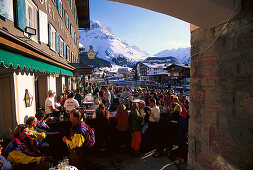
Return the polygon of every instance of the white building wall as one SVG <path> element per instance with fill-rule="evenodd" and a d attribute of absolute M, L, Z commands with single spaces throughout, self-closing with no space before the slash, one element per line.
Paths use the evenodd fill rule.
<path fill-rule="evenodd" d="M 65 80 L 65 76 L 62 76 L 62 93 L 65 93 L 66 85 Z M 59 95 L 60 95 L 60 94 L 59 93 Z"/>
<path fill-rule="evenodd" d="M 71 90 L 72 90 L 71 83 L 71 78 L 69 78 L 71 77 L 67 78 L 68 86 L 67 85 L 68 88 L 66 89 Z"/>
<path fill-rule="evenodd" d="M 77 88 L 77 84 L 76 81 L 72 81 L 72 89 L 74 92 Z"/>
<path fill-rule="evenodd" d="M 34 76 L 35 75 L 28 75 L 24 74 L 24 75 L 19 74 L 17 75 L 14 71 L 14 83 L 15 95 L 16 113 L 16 119 L 18 122 L 18 124 L 22 124 L 25 123 L 26 118 L 30 116 L 34 116 L 36 112 L 35 95 Z M 28 91 L 33 98 L 32 104 L 30 107 L 26 107 L 24 97 L 25 99 L 25 90 L 28 89 Z"/>
<path fill-rule="evenodd" d="M 52 75 L 48 76 L 47 78 L 48 82 L 47 80 L 48 84 L 48 91 L 51 90 L 54 92 L 56 92 L 56 76 Z M 57 93 L 56 95 L 58 95 Z"/>

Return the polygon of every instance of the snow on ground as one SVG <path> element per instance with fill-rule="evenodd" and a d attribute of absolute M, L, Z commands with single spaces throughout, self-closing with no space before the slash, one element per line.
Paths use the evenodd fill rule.
<path fill-rule="evenodd" d="M 127 71 L 132 71 L 132 68 L 128 67 L 125 67 L 116 65 L 112 65 L 112 67 L 106 67 L 98 68 L 102 71 L 116 72 L 118 72 L 118 69 L 122 68 L 126 68 L 129 70 Z"/>

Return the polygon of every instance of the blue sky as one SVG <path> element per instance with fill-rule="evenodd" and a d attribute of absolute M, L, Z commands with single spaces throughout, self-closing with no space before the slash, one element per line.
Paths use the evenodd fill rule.
<path fill-rule="evenodd" d="M 97 20 L 101 22 L 111 28 L 112 32 L 121 39 L 126 41 L 131 46 L 135 45 L 142 50 L 147 52 L 153 55 L 163 50 L 169 49 L 189 46 L 190 42 L 190 28 L 189 24 L 181 20 L 166 15 L 130 5 L 113 2 L 106 0 L 90 0 L 90 18 Z"/>

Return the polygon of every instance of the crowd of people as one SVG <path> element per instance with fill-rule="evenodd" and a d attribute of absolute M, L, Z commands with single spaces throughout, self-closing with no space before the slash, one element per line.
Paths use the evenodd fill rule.
<path fill-rule="evenodd" d="M 88 83 L 83 89 L 78 89 L 75 93 L 70 91 L 56 97 L 53 91 L 49 90 L 44 109 L 39 109 L 35 115 L 27 118 L 26 123 L 18 125 L 13 131 L 12 139 L 5 149 L 5 154 L 6 160 L 2 155 L 0 159 L 6 163 L 1 165 L 10 170 L 11 164 L 18 168 L 33 165 L 35 170 L 47 167 L 49 163 L 55 161 L 52 144 L 46 140 L 48 135 L 53 132 L 47 122 L 59 121 L 61 117 L 70 121 L 72 125 L 67 135 L 65 129 L 60 129 L 54 134 L 62 134 L 60 142 L 64 144 L 68 151 L 65 155 L 67 155 L 71 164 L 80 169 L 84 167 L 83 161 L 88 150 L 94 148 L 99 151 L 105 151 L 113 140 L 116 144 L 115 147 L 124 147 L 129 149 L 132 156 L 138 156 L 142 148 L 155 148 L 154 157 L 159 157 L 165 155 L 170 156 L 174 146 L 178 146 L 177 152 L 175 160 L 179 161 L 187 159 L 187 141 L 189 110 L 189 102 L 183 91 L 177 94 L 171 89 L 166 90 L 142 88 L 141 87 L 135 88 L 126 87 L 102 86 L 99 87 L 95 84 Z M 83 107 L 83 101 L 87 95 L 92 96 L 96 115 L 92 122 L 87 119 L 86 107 Z"/>

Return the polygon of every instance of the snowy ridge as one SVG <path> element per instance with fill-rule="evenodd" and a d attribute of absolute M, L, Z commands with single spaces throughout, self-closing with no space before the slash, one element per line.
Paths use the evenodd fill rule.
<path fill-rule="evenodd" d="M 79 41 L 85 48 L 87 52 L 91 44 L 93 46 L 93 50 L 96 51 L 96 57 L 102 58 L 108 60 L 113 64 L 115 63 L 111 60 L 114 58 L 122 57 L 126 59 L 128 63 L 134 63 L 138 61 L 143 60 L 147 58 L 152 56 L 145 52 L 141 51 L 138 47 L 134 47 L 134 48 L 130 46 L 124 41 L 114 35 L 110 28 L 109 28 L 98 21 L 94 20 L 91 20 L 91 26 L 90 30 L 79 30 Z"/>
<path fill-rule="evenodd" d="M 169 50 L 164 50 L 154 55 L 157 57 L 173 57 L 177 59 L 178 63 L 184 63 L 182 64 L 189 63 L 190 63 L 190 47 L 185 47 L 187 48 L 181 48 Z"/>

